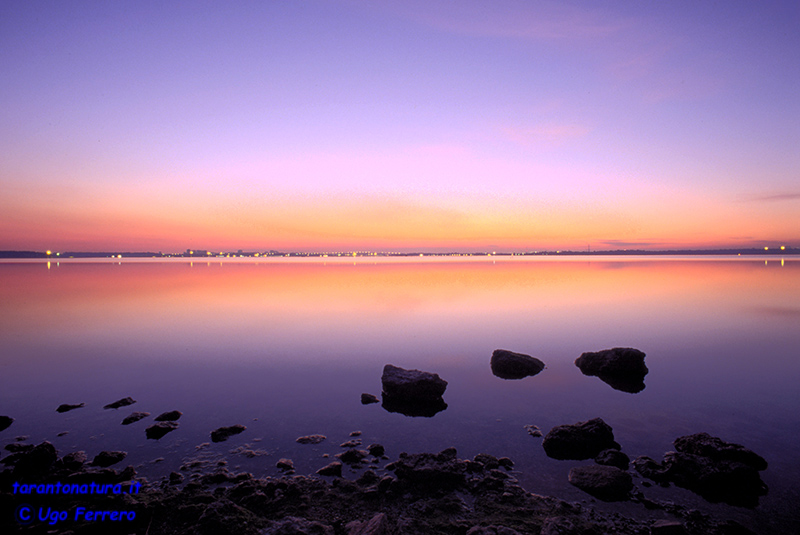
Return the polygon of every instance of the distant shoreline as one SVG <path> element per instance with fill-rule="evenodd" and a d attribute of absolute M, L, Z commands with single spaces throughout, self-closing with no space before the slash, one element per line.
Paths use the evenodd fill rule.
<path fill-rule="evenodd" d="M 654 250 L 623 249 L 594 251 L 574 251 L 568 250 L 516 252 L 413 252 L 352 251 L 338 252 L 321 252 L 243 251 L 213 253 L 203 250 L 176 253 L 119 251 L 93 252 L 68 251 L 64 252 L 24 251 L 0 251 L 0 259 L 43 259 L 58 260 L 72 258 L 184 258 L 199 260 L 217 258 L 263 258 L 286 257 L 299 258 L 396 257 L 453 257 L 462 256 L 466 257 L 519 256 L 585 256 L 589 257 L 604 256 L 787 256 L 800 255 L 800 248 L 793 247 L 783 248 L 749 248 Z"/>

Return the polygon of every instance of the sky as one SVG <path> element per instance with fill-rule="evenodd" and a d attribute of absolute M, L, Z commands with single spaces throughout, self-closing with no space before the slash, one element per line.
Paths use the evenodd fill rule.
<path fill-rule="evenodd" d="M 0 2 L 0 250 L 115 251 L 252 250 L 341 251 L 522 251 L 548 249 L 650 249 L 800 245 L 800 4 L 793 0 L 765 2 L 391 1 L 73 2 L 21 1 Z"/>

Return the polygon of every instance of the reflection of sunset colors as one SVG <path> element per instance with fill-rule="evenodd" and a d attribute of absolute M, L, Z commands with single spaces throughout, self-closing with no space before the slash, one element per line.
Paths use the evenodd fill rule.
<path fill-rule="evenodd" d="M 447 351 L 412 358 L 443 359 L 473 352 L 478 348 L 491 352 L 496 344 L 563 350 L 564 343 L 591 347 L 635 344 L 637 339 L 671 338 L 730 327 L 732 319 L 751 314 L 754 321 L 740 331 L 779 332 L 798 312 L 797 262 L 675 260 L 671 261 L 584 260 L 558 261 L 507 258 L 503 260 L 343 262 L 194 262 L 50 263 L 0 264 L 4 284 L 0 297 L 5 305 L 1 310 L 7 348 L 38 339 L 63 342 L 88 338 L 102 345 L 134 343 L 156 348 L 175 347 L 174 358 L 198 359 L 204 349 L 219 350 L 229 345 L 237 348 L 231 359 L 315 360 L 322 346 L 329 359 L 334 348 L 349 360 L 424 345 L 432 347 L 447 346 Z M 757 292 L 749 280 L 758 279 Z M 661 332 L 668 324 L 674 332 Z"/>
<path fill-rule="evenodd" d="M 181 251 L 189 247 L 217 250 L 502 250 L 800 246 L 800 131 L 798 6 L 796 2 L 666 5 L 657 3 L 564 5 L 560 2 L 458 2 L 355 2 L 244 2 L 218 9 L 189 4 L 146 5 L 15 2 L 2 8 L 0 59 L 5 74 L 0 115 L 0 250 Z"/>

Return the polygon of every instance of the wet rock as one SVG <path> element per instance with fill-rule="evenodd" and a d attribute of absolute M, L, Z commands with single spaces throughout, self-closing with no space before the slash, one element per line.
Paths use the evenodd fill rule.
<path fill-rule="evenodd" d="M 365 459 L 369 452 L 362 450 L 350 449 L 346 451 L 335 455 L 335 457 L 339 458 L 341 461 L 350 465 L 356 465 L 361 463 Z"/>
<path fill-rule="evenodd" d="M 281 458 L 276 464 L 276 467 L 280 469 L 285 471 L 294 469 L 293 461 L 290 459 L 285 458 Z"/>
<path fill-rule="evenodd" d="M 524 427 L 528 433 L 530 435 L 534 437 L 542 437 L 543 435 L 541 431 L 538 426 L 530 424 L 529 425 L 525 425 Z"/>
<path fill-rule="evenodd" d="M 391 365 L 385 365 L 381 379 L 384 404 L 387 400 L 402 404 L 423 404 L 429 402 L 435 404 L 442 401 L 442 397 L 446 389 L 447 383 L 436 374 L 417 370 L 408 370 Z"/>
<path fill-rule="evenodd" d="M 146 417 L 151 414 L 148 412 L 134 412 L 122 420 L 122 425 L 129 425 Z"/>
<path fill-rule="evenodd" d="M 164 436 L 168 433 L 178 428 L 178 424 L 175 422 L 160 422 L 146 428 L 145 432 L 148 439 L 154 439 L 158 440 Z"/>
<path fill-rule="evenodd" d="M 123 451 L 103 451 L 96 455 L 92 462 L 92 466 L 108 467 L 121 461 L 126 457 L 127 453 Z"/>
<path fill-rule="evenodd" d="M 168 479 L 170 484 L 172 485 L 176 485 L 180 483 L 184 480 L 184 476 L 178 472 L 172 471 L 169 475 Z"/>
<path fill-rule="evenodd" d="M 81 470 L 88 459 L 87 454 L 83 451 L 78 451 L 66 454 L 61 460 L 63 465 L 68 471 L 75 472 Z"/>
<path fill-rule="evenodd" d="M 212 442 L 220 442 L 225 441 L 231 436 L 239 434 L 246 430 L 245 426 L 240 424 L 236 424 L 236 425 L 224 427 L 221 427 L 211 432 L 211 436 Z"/>
<path fill-rule="evenodd" d="M 368 404 L 379 403 L 380 401 L 378 397 L 372 394 L 366 393 L 362 393 L 361 396 L 361 403 L 365 405 Z"/>
<path fill-rule="evenodd" d="M 13 423 L 14 419 L 8 416 L 0 416 L 0 431 L 2 431 L 6 429 Z"/>
<path fill-rule="evenodd" d="M 629 393 L 637 393 L 645 389 L 644 378 L 649 371 L 644 363 L 645 353 L 633 348 L 614 348 L 595 352 L 586 352 L 576 359 L 575 364 L 585 376 L 596 376 L 608 384 L 614 389 Z"/>
<path fill-rule="evenodd" d="M 335 461 L 316 471 L 317 474 L 325 476 L 330 476 L 341 477 L 342 473 L 342 462 Z"/>
<path fill-rule="evenodd" d="M 375 457 L 382 457 L 385 453 L 385 449 L 383 445 L 375 443 L 376 444 L 370 444 L 367 448 L 369 454 Z"/>
<path fill-rule="evenodd" d="M 391 535 L 391 526 L 385 513 L 376 513 L 370 520 L 361 522 L 359 521 L 354 521 L 346 524 L 347 535 Z"/>
<path fill-rule="evenodd" d="M 130 397 L 126 397 L 106 405 L 102 408 L 107 409 L 117 409 L 124 406 L 128 406 L 137 402 Z"/>
<path fill-rule="evenodd" d="M 61 437 L 67 435 L 68 433 L 68 431 L 62 431 L 64 432 L 59 432 L 57 435 L 57 437 Z"/>
<path fill-rule="evenodd" d="M 295 442 L 302 444 L 319 444 L 327 438 L 325 435 L 317 434 L 311 434 L 313 435 L 308 435 L 297 438 Z"/>
<path fill-rule="evenodd" d="M 45 441 L 26 452 L 17 454 L 18 457 L 14 465 L 13 475 L 18 478 L 26 478 L 35 479 L 45 475 L 50 471 L 57 459 L 57 453 L 55 447 L 49 441 Z"/>
<path fill-rule="evenodd" d="M 411 417 L 432 417 L 438 413 L 446 410 L 448 406 L 442 398 L 434 400 L 429 400 L 419 401 L 394 398 L 384 398 L 382 406 L 387 412 L 396 413 Z"/>
<path fill-rule="evenodd" d="M 85 406 L 85 403 L 81 403 L 77 404 L 61 404 L 56 410 L 56 412 L 61 413 L 67 412 L 76 409 L 81 408 Z"/>
<path fill-rule="evenodd" d="M 362 440 L 360 439 L 352 439 L 340 444 L 340 447 L 347 448 L 354 448 L 354 447 L 362 445 Z"/>
<path fill-rule="evenodd" d="M 751 450 L 739 444 L 729 443 L 705 433 L 699 433 L 677 438 L 674 442 L 675 449 L 679 452 L 697 455 L 720 461 L 725 460 L 738 462 L 749 466 L 759 471 L 765 470 L 768 466 L 767 461 L 762 457 Z"/>
<path fill-rule="evenodd" d="M 630 460 L 628 456 L 620 451 L 615 449 L 608 449 L 599 453 L 595 458 L 595 462 L 600 465 L 614 466 L 623 470 L 627 470 L 630 464 Z"/>
<path fill-rule="evenodd" d="M 410 455 L 406 453 L 401 453 L 398 460 L 389 464 L 386 468 L 393 471 L 401 483 L 428 490 L 457 488 L 465 484 L 466 462 L 457 460 L 455 448 L 449 448 L 437 454 L 423 453 Z"/>
<path fill-rule="evenodd" d="M 544 369 L 545 365 L 542 361 L 536 358 L 523 354 L 501 349 L 498 349 L 493 352 L 490 363 L 492 372 L 495 376 L 504 379 L 520 379 L 538 374 Z"/>
<path fill-rule="evenodd" d="M 764 459 L 743 446 L 728 443 L 704 433 L 677 438 L 674 445 L 684 451 L 670 452 L 665 454 L 663 462 L 659 463 L 648 457 L 639 457 L 634 462 L 634 467 L 642 476 L 662 484 L 671 483 L 694 492 L 710 502 L 715 503 L 721 502 L 736 506 L 749 507 L 756 507 L 761 496 L 766 495 L 768 490 L 758 473 L 768 465 Z"/>
<path fill-rule="evenodd" d="M 183 413 L 177 410 L 165 412 L 154 418 L 154 420 L 159 422 L 164 421 L 177 421 L 181 417 Z"/>
<path fill-rule="evenodd" d="M 564 460 L 568 459 L 579 460 L 593 458 L 605 449 L 620 449 L 620 445 L 614 441 L 612 428 L 599 417 L 591 420 L 570 425 L 562 425 L 552 428 L 545 437 L 542 444 L 547 455 L 552 458 Z"/>
<path fill-rule="evenodd" d="M 630 474 L 613 466 L 595 465 L 588 465 L 571 468 L 569 475 L 569 482 L 589 494 L 603 501 L 622 501 L 629 498 L 633 485 Z"/>
<path fill-rule="evenodd" d="M 279 521 L 271 522 L 269 527 L 262 531 L 260 535 L 335 535 L 334 529 L 329 525 L 318 522 L 295 517 L 288 517 Z"/>
<path fill-rule="evenodd" d="M 12 443 L 6 445 L 4 449 L 12 453 L 27 452 L 32 450 L 35 446 L 32 444 L 26 444 Z"/>

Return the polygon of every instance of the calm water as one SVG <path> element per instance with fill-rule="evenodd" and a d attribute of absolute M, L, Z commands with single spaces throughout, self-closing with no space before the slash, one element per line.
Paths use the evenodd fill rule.
<path fill-rule="evenodd" d="M 391 459 L 400 452 L 436 451 L 455 445 L 462 457 L 484 452 L 514 458 L 516 474 L 529 491 L 580 501 L 589 497 L 567 483 L 568 469 L 582 462 L 550 460 L 523 426 L 532 423 L 546 432 L 553 426 L 602 416 L 631 458 L 644 454 L 660 460 L 677 436 L 704 431 L 755 450 L 771 463 L 762 476 L 771 490 L 755 510 L 710 504 L 682 489 L 643 489 L 649 498 L 675 500 L 725 518 L 734 518 L 765 534 L 799 529 L 800 433 L 800 259 L 680 258 L 511 258 L 494 259 L 284 261 L 131 261 L 1 262 L 0 269 L 0 411 L 17 419 L 0 437 L 1 446 L 24 434 L 32 444 L 49 439 L 62 453 L 83 448 L 90 457 L 102 450 L 128 450 L 127 462 L 153 478 L 178 468 L 218 426 L 242 423 L 248 431 L 203 451 L 228 455 L 230 464 L 260 475 L 277 475 L 276 460 L 291 457 L 300 473 L 310 473 L 327 463 L 352 431 L 361 430 L 364 444 L 383 443 Z M 439 373 L 449 384 L 444 397 L 449 409 L 431 418 L 411 418 L 359 402 L 362 391 L 379 395 L 381 369 L 387 363 Z M 582 353 L 617 346 L 637 347 L 647 353 L 646 389 L 637 395 L 616 391 L 596 378 L 584 377 L 572 362 Z M 488 359 L 497 347 L 534 355 L 548 364 L 541 374 L 517 382 L 492 376 Z M 119 422 L 133 410 L 158 413 L 174 409 L 183 411 L 179 429 L 159 441 L 145 440 L 144 429 L 153 417 L 126 427 Z M 656 518 L 661 515 L 634 504 L 601 505 L 607 509 Z M 316 446 L 297 445 L 297 436 L 322 433 L 329 439 Z M 139 401 L 115 412 L 101 407 L 127 395 Z M 54 411 L 59 404 L 82 402 L 87 407 L 63 414 Z M 242 446 L 263 454 L 252 458 L 230 452 Z"/>

